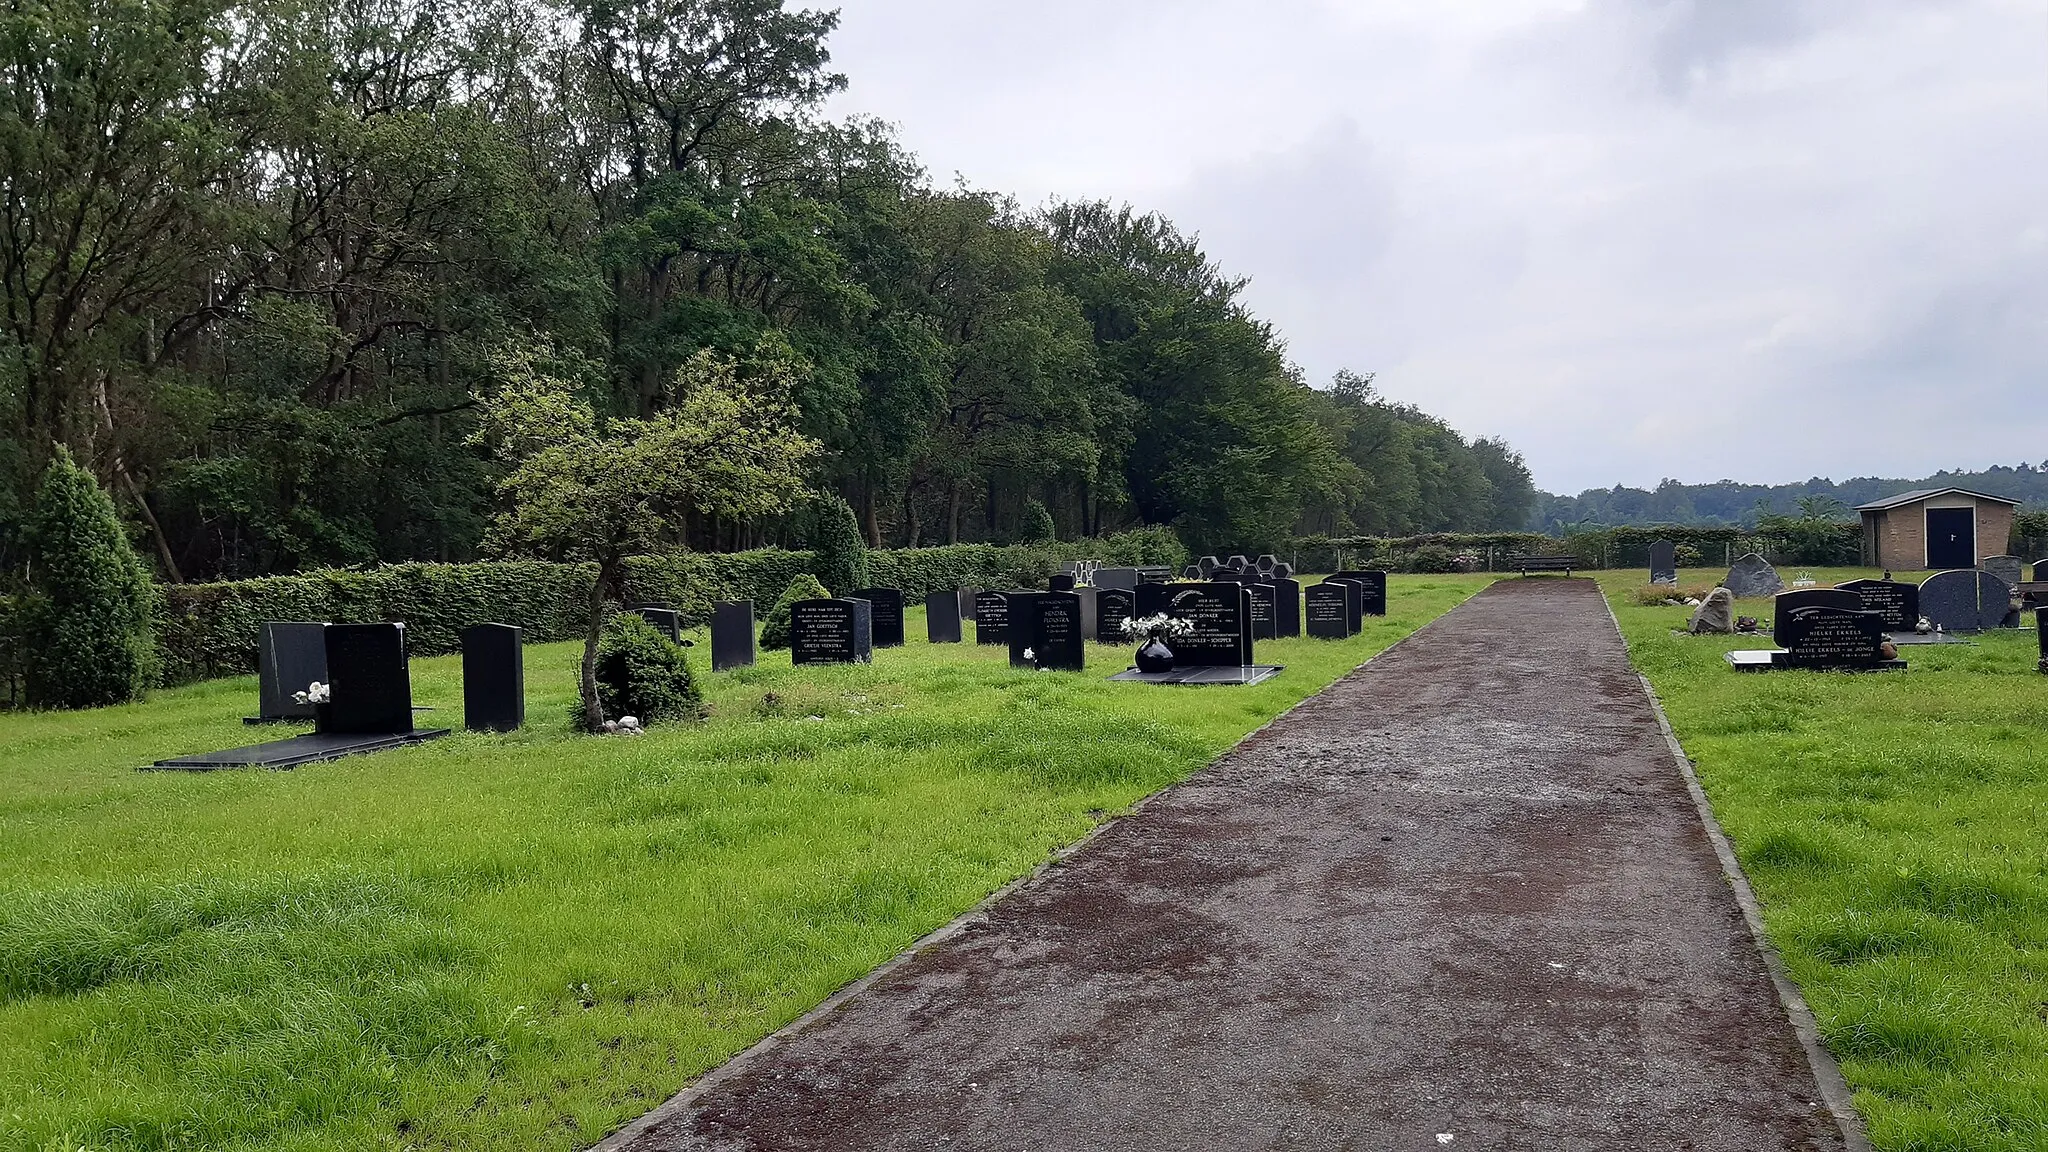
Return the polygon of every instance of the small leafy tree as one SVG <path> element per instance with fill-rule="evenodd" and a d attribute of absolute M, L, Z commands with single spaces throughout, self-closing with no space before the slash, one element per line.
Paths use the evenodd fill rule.
<path fill-rule="evenodd" d="M 763 621 L 759 641 L 761 647 L 768 649 L 787 649 L 790 645 L 789 630 L 792 604 L 803 600 L 828 598 L 831 594 L 815 576 L 805 573 L 793 578 Z"/>
<path fill-rule="evenodd" d="M 819 499 L 814 508 L 811 545 L 815 553 L 819 580 L 839 595 L 867 586 L 869 579 L 868 549 L 854 511 L 844 499 L 837 496 L 827 496 Z"/>
<path fill-rule="evenodd" d="M 796 431 L 798 414 L 791 396 L 802 366 L 766 345 L 745 365 L 707 350 L 694 355 L 677 373 L 652 417 L 602 419 L 572 381 L 555 372 L 534 349 L 502 349 L 493 364 L 501 384 L 495 394 L 479 398 L 484 417 L 478 436 L 498 450 L 511 469 L 498 488 L 505 507 L 495 526 L 497 544 L 512 551 L 595 564 L 580 680 L 586 728 L 598 731 L 605 720 L 597 669 L 606 598 L 617 592 L 626 556 L 681 542 L 691 513 L 735 519 L 785 514 L 804 490 L 803 471 L 819 452 L 818 443 Z"/>
<path fill-rule="evenodd" d="M 64 708 L 96 707 L 140 699 L 154 680 L 156 668 L 153 636 L 155 591 L 150 575 L 129 542 L 110 499 L 87 470 L 77 465 L 67 450 L 60 446 L 43 474 L 29 528 L 32 596 L 25 610 L 26 694 L 31 705 Z"/>

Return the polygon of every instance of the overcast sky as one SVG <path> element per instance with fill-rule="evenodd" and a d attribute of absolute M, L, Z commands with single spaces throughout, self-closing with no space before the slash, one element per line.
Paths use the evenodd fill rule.
<path fill-rule="evenodd" d="M 965 180 L 1037 204 L 1049 197 L 1108 198 L 1169 215 L 1231 273 L 1250 277 L 1249 305 L 1284 333 L 1292 355 L 1319 384 L 1340 367 L 1376 372 L 1383 393 L 1438 414 L 1469 435 L 1502 435 L 1526 455 L 1540 487 L 1566 492 L 1618 483 L 1902 475 L 2048 458 L 2048 0 L 843 0 L 833 62 L 852 82 L 833 108 L 891 120 L 937 181 Z"/>

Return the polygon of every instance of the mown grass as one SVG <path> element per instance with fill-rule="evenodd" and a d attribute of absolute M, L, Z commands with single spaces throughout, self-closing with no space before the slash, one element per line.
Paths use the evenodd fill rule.
<path fill-rule="evenodd" d="M 705 677 L 714 714 L 705 724 L 631 738 L 570 736 L 574 645 L 528 650 L 529 729 L 506 737 L 459 734 L 422 747 L 282 772 L 142 773 L 137 764 L 281 735 L 239 723 L 256 699 L 251 678 L 166 690 L 142 705 L 80 713 L 0 716 L 0 1149 L 572 1148 L 591 1142 L 934 929 L 1137 799 L 1185 776 L 1248 732 L 1485 585 L 1485 576 L 1396 577 L 1389 615 L 1352 642 L 1262 642 L 1259 658 L 1289 666 L 1279 678 L 1249 689 L 1167 689 L 1105 682 L 1129 653 L 1096 646 L 1087 674 L 1013 673 L 1000 649 L 913 643 L 864 667 L 792 670 L 779 652 L 751 671 Z M 459 660 L 416 661 L 416 701 L 442 708 L 426 719 L 460 729 Z"/>
<path fill-rule="evenodd" d="M 2048 1147 L 2048 742 L 2048 678 L 2038 674 L 2033 631 L 1983 635 L 1971 646 L 1907 646 L 1910 671 L 1895 674 L 1733 673 L 1720 659 L 1729 648 L 1761 646 L 1756 638 L 1674 637 L 1690 610 L 1633 604 L 1641 574 L 1609 573 L 1602 578 L 1639 666 L 1654 685 L 1763 905 L 1768 932 L 1817 1016 L 1826 1043 L 1840 1062 L 1877 1148 L 1894 1151 L 2034 1152 Z M 1745 602 L 1739 613 L 1769 617 L 1767 601 Z M 1875 572 L 1815 572 L 1827 583 Z M 1680 583 L 1711 582 L 1715 574 L 1687 572 Z"/>

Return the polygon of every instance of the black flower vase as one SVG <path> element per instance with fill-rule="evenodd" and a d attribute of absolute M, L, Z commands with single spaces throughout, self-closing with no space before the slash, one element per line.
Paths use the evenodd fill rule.
<path fill-rule="evenodd" d="M 325 734 L 331 729 L 331 702 L 319 702 L 312 705 L 314 716 L 314 729 L 316 733 Z"/>
<path fill-rule="evenodd" d="M 1159 634 L 1153 633 L 1137 651 L 1135 657 L 1138 670 L 1143 673 L 1162 673 L 1171 671 L 1174 663 L 1174 654 L 1167 646 Z"/>

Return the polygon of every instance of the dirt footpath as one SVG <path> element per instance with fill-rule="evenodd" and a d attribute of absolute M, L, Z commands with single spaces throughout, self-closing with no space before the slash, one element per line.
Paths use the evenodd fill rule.
<path fill-rule="evenodd" d="M 1612 621 L 1590 581 L 1533 578 L 1499 583 L 1110 828 L 1073 857 L 816 1020 L 722 1071 L 610 1145 L 636 1151 L 758 1149 L 1210 1150 L 1215 1149 L 1841 1149 L 1844 1145 Z"/>

